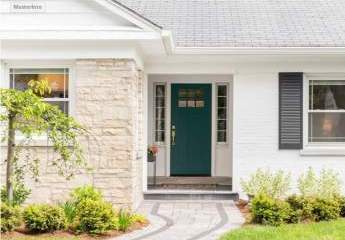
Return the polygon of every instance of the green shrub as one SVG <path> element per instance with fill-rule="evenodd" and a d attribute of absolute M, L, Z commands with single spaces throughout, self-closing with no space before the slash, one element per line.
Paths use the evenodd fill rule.
<path fill-rule="evenodd" d="M 124 210 L 120 210 L 119 214 L 118 212 L 116 227 L 117 225 L 117 229 L 121 231 L 126 232 L 130 226 L 131 226 L 134 221 L 132 214 L 129 212 Z"/>
<path fill-rule="evenodd" d="M 1 217 L 1 224 L 0 222 L 1 228 L 1 232 L 6 232 L 15 230 L 21 223 L 21 214 L 20 209 L 16 206 L 9 206 L 9 205 L 5 203 L 1 203 L 0 207 Z"/>
<path fill-rule="evenodd" d="M 248 181 L 241 179 L 241 185 L 243 189 L 248 195 L 255 196 L 259 194 L 263 194 L 269 196 L 273 198 L 282 198 L 286 195 L 290 188 L 291 183 L 291 179 L 290 174 L 286 174 L 282 171 L 277 171 L 276 173 L 272 173 L 268 170 L 264 171 L 262 169 L 258 169 L 255 173 L 251 175 Z"/>
<path fill-rule="evenodd" d="M 31 190 L 27 189 L 23 184 L 17 184 L 14 186 L 13 193 L 13 201 L 11 205 L 16 206 L 22 205 L 31 193 Z M 7 202 L 7 191 L 5 186 L 4 185 L 1 189 L 1 201 L 3 202 Z"/>
<path fill-rule="evenodd" d="M 76 208 L 76 215 L 74 224 L 74 228 L 79 232 L 84 232 L 92 234 L 100 234 L 104 233 L 109 230 L 116 228 L 116 216 L 112 208 L 112 205 L 103 201 L 97 200 L 97 201 L 90 199 L 85 199 L 78 204 Z"/>
<path fill-rule="evenodd" d="M 341 197 L 340 195 L 338 198 L 337 196 L 337 200 L 339 204 L 340 210 L 340 215 L 341 217 L 345 217 L 345 196 Z"/>
<path fill-rule="evenodd" d="M 309 168 L 307 172 L 299 177 L 298 182 L 298 187 L 300 192 L 302 196 L 307 197 L 312 197 L 329 199 L 340 194 L 341 190 L 341 182 L 338 174 L 331 169 L 323 169 L 321 172 L 319 177 L 317 176 L 312 168 Z"/>
<path fill-rule="evenodd" d="M 33 232 L 50 232 L 63 229 L 66 227 L 66 221 L 64 211 L 59 207 L 46 204 L 33 204 L 25 208 L 23 215 L 24 221 L 27 229 Z"/>
<path fill-rule="evenodd" d="M 317 221 L 327 221 L 331 220 L 336 219 L 339 217 L 340 213 L 340 208 L 339 203 L 336 199 L 332 198 L 331 199 L 317 198 L 314 203 L 313 206 L 313 211 L 312 211 L 316 222 Z"/>
<path fill-rule="evenodd" d="M 134 213 L 133 215 L 132 213 L 132 221 L 136 223 L 140 223 L 143 224 L 147 223 L 147 220 L 145 216 L 143 215 Z"/>
<path fill-rule="evenodd" d="M 264 224 L 276 226 L 280 225 L 288 221 L 291 214 L 291 209 L 288 203 L 284 201 L 272 198 L 268 196 L 263 194 L 259 194 L 252 200 L 251 205 L 251 211 L 254 223 Z"/>
<path fill-rule="evenodd" d="M 314 198 L 294 195 L 293 195 L 286 199 L 292 210 L 292 212 L 290 218 L 290 222 L 292 223 L 296 223 L 304 221 L 314 221 L 315 219 L 313 212 L 313 208 L 315 200 Z"/>
<path fill-rule="evenodd" d="M 88 185 L 80 187 L 74 189 L 71 194 L 71 201 L 76 205 L 80 202 L 87 199 L 90 200 L 98 201 L 102 200 L 103 197 L 100 191 L 92 186 Z"/>

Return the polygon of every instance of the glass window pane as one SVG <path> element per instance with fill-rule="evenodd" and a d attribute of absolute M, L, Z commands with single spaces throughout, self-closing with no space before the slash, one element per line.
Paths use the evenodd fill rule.
<path fill-rule="evenodd" d="M 227 105 L 227 98 L 225 97 L 218 97 L 218 107 L 226 107 Z"/>
<path fill-rule="evenodd" d="M 218 88 L 218 93 L 217 91 L 218 96 L 227 96 L 227 86 L 225 85 L 219 85 Z"/>
<path fill-rule="evenodd" d="M 217 134 L 217 142 L 226 142 L 226 131 L 218 131 Z"/>
<path fill-rule="evenodd" d="M 165 85 L 156 85 L 156 97 L 165 97 Z"/>
<path fill-rule="evenodd" d="M 52 105 L 57 106 L 60 110 L 66 114 L 68 114 L 68 102 L 66 101 L 67 102 L 63 101 L 48 101 L 50 102 L 46 102 Z"/>
<path fill-rule="evenodd" d="M 156 107 L 164 107 L 165 105 L 165 98 L 163 97 L 156 97 Z"/>
<path fill-rule="evenodd" d="M 163 120 L 156 120 L 156 130 L 164 130 L 165 128 L 165 121 Z"/>
<path fill-rule="evenodd" d="M 226 119 L 226 108 L 218 108 L 218 119 Z"/>
<path fill-rule="evenodd" d="M 345 142 L 345 113 L 309 113 L 309 133 L 308 137 L 310 142 Z"/>
<path fill-rule="evenodd" d="M 155 141 L 158 142 L 164 142 L 165 140 L 165 136 L 164 131 L 156 131 L 155 134 Z"/>
<path fill-rule="evenodd" d="M 343 81 L 311 81 L 311 84 L 309 88 L 310 104 L 310 109 L 318 109 L 323 110 L 327 109 L 330 110 L 345 109 L 345 80 Z"/>
<path fill-rule="evenodd" d="M 34 69 L 13 69 L 14 74 L 11 74 L 10 76 L 12 80 L 11 83 L 11 87 L 20 90 L 25 91 L 28 87 L 28 82 L 32 80 L 40 81 L 43 80 L 47 80 L 49 85 L 51 89 L 51 94 L 45 94 L 44 98 L 68 98 L 68 75 L 63 74 L 56 70 L 57 73 L 51 74 L 53 73 L 41 73 L 37 71 L 39 70 Z M 23 72 L 23 70 L 29 73 L 22 73 L 18 74 L 17 72 Z M 46 72 L 48 71 L 43 71 Z"/>
<path fill-rule="evenodd" d="M 217 127 L 218 125 L 217 129 L 220 130 L 226 130 L 226 120 L 218 120 L 218 122 Z"/>
<path fill-rule="evenodd" d="M 165 119 L 165 108 L 156 108 L 156 119 Z"/>

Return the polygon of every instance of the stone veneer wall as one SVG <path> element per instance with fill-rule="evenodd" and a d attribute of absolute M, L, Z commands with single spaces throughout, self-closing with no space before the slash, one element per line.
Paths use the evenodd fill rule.
<path fill-rule="evenodd" d="M 90 136 L 86 139 L 81 140 L 89 164 L 93 169 L 92 173 L 81 170 L 72 180 L 68 181 L 57 175 L 55 170 L 49 164 L 49 159 L 53 157 L 52 149 L 46 145 L 34 146 L 27 150 L 39 156 L 41 160 L 41 175 L 40 182 L 36 183 L 28 179 L 27 183 L 32 189 L 32 193 L 28 202 L 41 202 L 58 201 L 66 198 L 72 188 L 86 184 L 91 184 L 102 190 L 105 198 L 117 206 L 136 207 L 142 199 L 142 176 L 143 140 L 143 109 L 142 72 L 138 70 L 135 61 L 130 59 L 76 59 L 75 76 L 72 78 L 75 96 L 73 116 L 90 131 Z M 2 179 L 4 179 L 5 164 L 2 164 Z M 5 151 L 2 151 L 2 160 L 6 158 Z"/>

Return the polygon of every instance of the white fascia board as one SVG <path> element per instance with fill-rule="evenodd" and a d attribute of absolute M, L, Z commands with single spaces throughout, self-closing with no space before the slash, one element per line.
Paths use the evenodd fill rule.
<path fill-rule="evenodd" d="M 153 31 L 160 32 L 161 30 L 162 29 L 147 20 L 130 11 L 121 5 L 113 1 L 109 0 L 94 0 L 95 2 L 109 10 L 115 14 L 116 14 L 131 22 L 135 25 L 147 31 Z"/>
<path fill-rule="evenodd" d="M 330 54 L 335 55 L 339 54 L 341 55 L 345 55 L 345 47 L 255 47 L 251 48 L 237 47 L 233 48 L 223 47 L 206 48 L 198 47 L 175 47 L 172 52 L 177 55 L 185 54 L 205 55 L 303 55 L 307 54 L 314 55 Z"/>
<path fill-rule="evenodd" d="M 0 31 L 0 39 L 5 40 L 155 40 L 161 38 L 160 34 L 153 32 L 128 31 L 108 30 L 31 30 L 27 31 L 23 30 L 19 31 Z"/>

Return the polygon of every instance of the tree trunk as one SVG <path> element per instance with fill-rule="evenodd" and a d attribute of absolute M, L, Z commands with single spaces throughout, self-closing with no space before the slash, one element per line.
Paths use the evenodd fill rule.
<path fill-rule="evenodd" d="M 8 149 L 7 156 L 7 166 L 6 181 L 7 199 L 9 203 L 13 203 L 13 168 L 14 158 L 15 146 L 15 131 L 14 126 L 15 116 L 11 114 L 9 114 L 8 127 L 8 142 L 7 151 Z"/>

